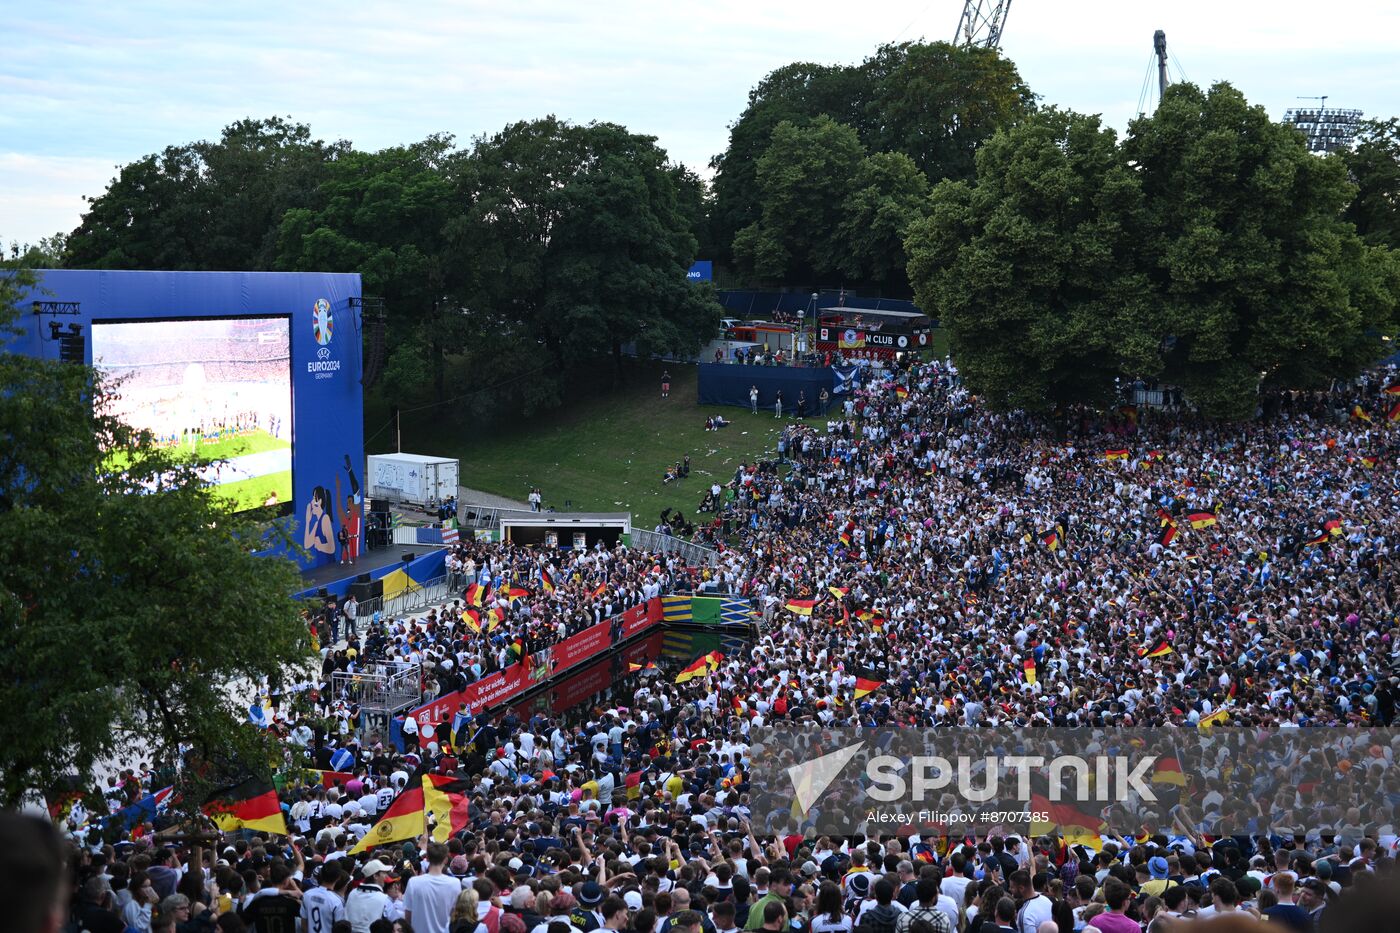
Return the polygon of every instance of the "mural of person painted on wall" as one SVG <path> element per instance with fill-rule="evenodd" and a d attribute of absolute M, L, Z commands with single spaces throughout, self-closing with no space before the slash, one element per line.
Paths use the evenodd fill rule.
<path fill-rule="evenodd" d="M 361 489 L 348 453 L 344 459 L 345 468 L 351 493 L 341 499 L 341 482 L 338 476 L 335 481 L 337 503 L 344 501 L 344 507 L 341 517 L 341 529 L 345 532 L 347 543 L 341 560 L 354 563 L 360 555 L 360 543 L 362 539 L 362 511 L 363 507 Z"/>
<path fill-rule="evenodd" d="M 326 558 L 334 558 L 336 549 L 336 533 L 333 518 L 334 504 L 329 491 L 324 486 L 315 486 L 306 507 L 303 531 L 303 546 L 318 563 L 324 563 Z"/>

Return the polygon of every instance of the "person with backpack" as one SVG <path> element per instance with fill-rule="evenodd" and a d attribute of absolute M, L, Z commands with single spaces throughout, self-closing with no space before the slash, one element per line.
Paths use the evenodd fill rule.
<path fill-rule="evenodd" d="M 880 878 L 873 884 L 874 907 L 868 901 L 862 907 L 855 920 L 857 926 L 865 925 L 871 933 L 897 933 L 897 922 L 906 909 L 894 899 L 895 891 L 894 885 L 888 879 Z M 945 916 L 945 926 L 940 929 L 941 933 L 947 933 Z M 936 903 L 936 889 L 933 896 Z"/>

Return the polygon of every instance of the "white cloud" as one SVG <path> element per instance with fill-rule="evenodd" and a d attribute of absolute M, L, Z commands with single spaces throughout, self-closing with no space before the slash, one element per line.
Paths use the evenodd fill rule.
<path fill-rule="evenodd" d="M 237 118 L 282 114 L 310 124 L 317 135 L 374 149 L 446 131 L 464 142 L 513 121 L 553 113 L 574 121 L 611 120 L 657 137 L 673 157 L 699 169 L 726 145 L 728 126 L 744 107 L 749 89 L 770 70 L 796 60 L 856 64 L 885 40 L 952 37 L 961 0 L 897 0 L 860 4 L 830 0 L 712 0 L 704 5 L 648 0 L 523 0 L 515 5 L 475 0 L 424 0 L 414 3 L 251 0 L 231 7 L 146 0 L 117 4 L 89 1 L 48 5 L 12 22 L 0 68 L 0 139 L 11 153 L 53 164 L 6 168 L 0 198 L 0 235 L 30 238 L 77 225 L 83 194 L 98 194 L 117 164 L 170 145 L 211 137 Z M 1174 65 L 1200 84 L 1227 77 L 1277 116 L 1300 95 L 1330 94 L 1330 103 L 1390 116 L 1400 93 L 1392 52 L 1400 38 L 1400 5 L 1386 0 L 1335 0 L 1324 9 L 1300 0 L 1183 0 L 1155 7 L 1112 0 L 1017 0 L 1011 10 L 1004 46 L 1032 88 L 1048 102 L 1103 115 L 1120 130 L 1134 112 L 1147 70 L 1153 29 L 1165 28 Z"/>

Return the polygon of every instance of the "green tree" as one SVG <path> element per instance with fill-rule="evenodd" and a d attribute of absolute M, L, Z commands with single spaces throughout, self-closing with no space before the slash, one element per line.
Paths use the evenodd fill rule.
<path fill-rule="evenodd" d="M 942 318 L 969 383 L 998 406 L 1036 409 L 1064 401 L 1104 402 L 1114 377 L 1154 376 L 1185 389 L 1187 400 L 1210 416 L 1243 417 L 1253 412 L 1260 388 L 1312 388 L 1355 373 L 1382 355 L 1381 336 L 1393 332 L 1400 279 L 1395 253 L 1365 244 L 1341 215 L 1352 194 L 1341 160 L 1308 154 L 1301 137 L 1223 83 L 1206 92 L 1185 84 L 1172 86 L 1154 115 L 1135 120 L 1121 146 L 1094 119 L 1050 111 L 992 139 L 978 152 L 976 185 L 946 181 L 934 189 L 930 217 L 913 225 L 907 242 L 910 277 L 921 305 Z"/>
<path fill-rule="evenodd" d="M 274 268 L 280 223 L 286 210 L 310 204 L 330 162 L 350 149 L 347 143 L 328 144 L 312 138 L 309 127 L 276 117 L 262 120 L 243 119 L 225 128 L 218 141 L 203 141 L 168 148 L 123 167 L 104 193 L 92 199 L 80 225 L 68 238 L 65 264 L 74 268 L 209 270 L 266 270 Z"/>
<path fill-rule="evenodd" d="M 747 107 L 731 128 L 727 150 L 712 159 L 714 201 L 711 226 L 712 242 L 701 244 L 712 251 L 707 254 L 722 261 L 729 261 L 731 244 L 738 233 L 760 219 L 761 212 L 757 163 L 771 145 L 774 130 L 781 122 L 803 123 L 824 113 L 839 119 L 853 116 L 857 94 L 851 85 L 860 79 L 855 70 L 800 61 L 774 70 L 750 91 Z"/>
<path fill-rule="evenodd" d="M 1020 77 L 1014 64 L 992 49 L 943 43 L 904 43 L 882 46 L 862 67 L 870 97 L 865 107 L 865 120 L 857 125 L 868 150 L 905 153 L 931 181 L 972 178 L 975 154 L 980 144 L 998 130 L 1012 125 L 1030 113 L 1035 98 Z"/>
<path fill-rule="evenodd" d="M 1346 210 L 1344 217 L 1355 225 L 1358 232 L 1368 244 L 1400 249 L 1400 119 L 1392 118 L 1386 121 L 1367 121 L 1360 132 L 1354 149 L 1340 154 L 1358 191 Z"/>
<path fill-rule="evenodd" d="M 195 464 L 176 461 L 109 415 L 108 390 L 89 368 L 0 353 L 0 516 L 0 630 L 6 650 L 0 653 L 0 805 L 14 808 L 28 793 L 49 791 L 72 773 L 89 786 L 94 770 L 110 760 L 174 761 L 183 747 L 202 761 L 265 764 L 273 746 L 249 725 L 234 698 L 263 676 L 278 680 L 289 665 L 309 661 L 307 630 L 291 597 L 299 578 L 289 561 L 252 556 L 261 533 L 252 516 L 236 513 L 199 480 Z M 0 278 L 0 327 L 10 329 L 33 276 L 25 273 Z"/>
<path fill-rule="evenodd" d="M 1365 248 L 1341 215 L 1354 194 L 1341 160 L 1311 155 L 1296 130 L 1273 121 L 1262 107 L 1250 106 L 1239 91 L 1221 82 L 1207 92 L 1187 83 L 1172 86 L 1153 115 L 1134 120 L 1121 153 L 1140 179 L 1151 217 L 1143 242 L 1143 262 L 1158 306 L 1149 326 L 1170 350 L 1160 355 L 1160 373 L 1167 382 L 1184 387 L 1190 400 L 1208 414 L 1240 418 L 1253 412 L 1258 388 L 1312 388 L 1355 373 L 1381 356 L 1380 336 L 1393 328 L 1394 294 L 1386 300 L 1392 257 Z"/>
<path fill-rule="evenodd" d="M 468 256 L 449 259 L 451 222 L 461 214 L 455 175 L 465 159 L 453 149 L 451 137 L 439 135 L 408 146 L 394 147 L 375 153 L 351 151 L 332 162 L 312 199 L 314 206 L 290 209 L 282 216 L 278 234 L 277 267 L 291 270 L 360 272 L 365 293 L 385 298 L 393 347 L 425 351 L 426 367 L 394 367 L 399 379 L 420 372 L 440 402 L 446 395 L 445 379 L 448 356 L 469 336 L 452 310 L 452 296 L 465 288 L 475 267 Z M 396 389 L 419 390 L 426 385 L 398 383 Z"/>
<path fill-rule="evenodd" d="M 972 177 L 974 150 L 997 129 L 1010 125 L 1030 111 L 1034 100 L 1012 63 L 991 50 L 960 47 L 938 42 L 884 45 L 862 64 L 842 67 L 796 62 L 773 71 L 751 91 L 747 106 L 732 126 L 726 151 L 712 159 L 714 200 L 707 255 L 728 262 L 741 232 L 749 271 L 785 263 L 780 245 L 760 236 L 752 226 L 762 220 L 762 185 L 759 164 L 772 145 L 774 130 L 785 121 L 800 128 L 823 115 L 853 129 L 867 152 L 898 152 L 909 156 L 929 180 Z M 763 264 L 754 264 L 754 257 L 767 257 Z"/>
<path fill-rule="evenodd" d="M 542 403 L 561 388 L 570 368 L 608 354 L 620 361 L 622 346 L 635 341 L 640 352 L 692 353 L 715 327 L 721 310 L 706 291 L 688 288 L 684 273 L 696 255 L 695 180 L 683 168 L 670 164 L 652 137 L 633 134 L 614 124 L 572 125 L 551 117 L 512 125 L 493 137 L 476 141 L 464 174 L 466 210 L 457 230 L 456 249 L 470 254 L 480 267 L 479 286 L 463 304 L 488 333 L 484 339 L 494 346 L 509 344 L 545 369 L 532 383 L 532 394 Z"/>
<path fill-rule="evenodd" d="M 934 189 L 928 216 L 913 223 L 908 235 L 909 273 L 917 301 L 948 328 L 952 350 L 969 385 L 996 408 L 1038 410 L 1073 401 L 1105 399 L 1111 391 L 1122 343 L 1132 341 L 1136 325 L 1152 310 L 1143 275 L 1136 268 L 1133 236 L 1143 212 L 1139 182 L 1119 157 L 1114 131 L 1102 127 L 1099 118 L 1050 109 L 989 140 L 977 154 L 977 184 L 946 180 Z"/>
<path fill-rule="evenodd" d="M 910 224 L 925 213 L 930 188 L 927 178 L 907 155 L 896 152 L 871 154 L 857 168 L 835 233 L 840 252 L 840 271 L 851 280 L 880 282 L 885 287 L 900 290 L 906 285 L 904 239 Z"/>
<path fill-rule="evenodd" d="M 0 268 L 21 269 L 44 269 L 61 268 L 64 259 L 66 234 L 60 232 L 48 237 L 43 237 L 36 243 L 21 244 L 12 240 L 8 258 L 0 257 Z"/>
<path fill-rule="evenodd" d="M 843 210 L 865 153 L 855 130 L 823 115 L 802 126 L 786 120 L 774 129 L 770 145 L 757 164 L 758 196 L 762 211 L 759 220 L 740 231 L 734 242 L 735 261 L 740 268 L 754 277 L 766 279 L 830 279 L 845 262 L 847 250 L 838 234 Z"/>

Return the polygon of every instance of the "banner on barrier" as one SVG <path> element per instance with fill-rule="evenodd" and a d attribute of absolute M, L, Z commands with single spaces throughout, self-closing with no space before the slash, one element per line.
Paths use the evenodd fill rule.
<path fill-rule="evenodd" d="M 460 691 L 440 697 L 408 713 L 422 726 L 431 726 L 449 720 L 463 702 L 474 715 L 504 703 L 557 672 L 562 672 L 659 623 L 662 618 L 661 598 L 653 598 L 603 622 L 597 624 L 536 655 L 531 664 L 517 664 L 490 675 Z"/>
<path fill-rule="evenodd" d="M 611 620 L 606 620 L 592 626 L 554 646 L 552 653 L 552 671 L 561 672 L 605 651 L 613 644 L 613 625 Z"/>

